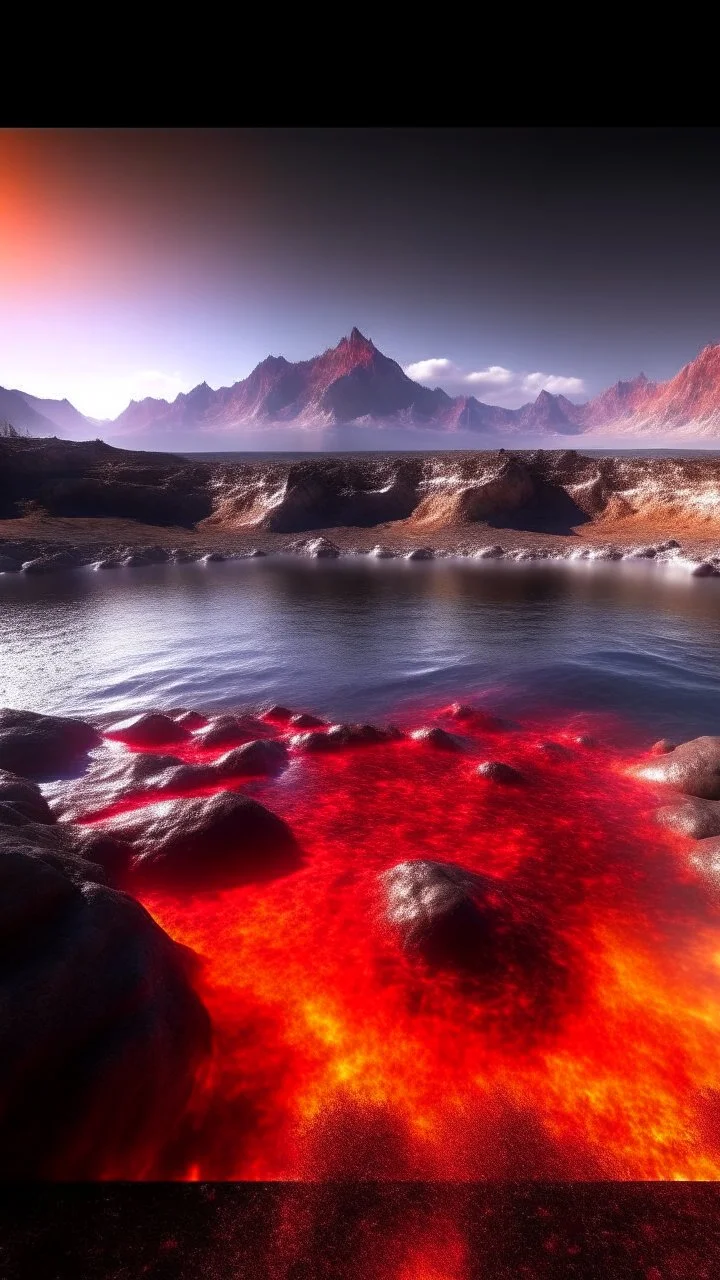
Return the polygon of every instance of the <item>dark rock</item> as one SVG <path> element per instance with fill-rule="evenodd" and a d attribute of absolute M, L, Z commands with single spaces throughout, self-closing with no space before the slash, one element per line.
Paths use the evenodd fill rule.
<path fill-rule="evenodd" d="M 0 554 L 0 573 L 6 573 L 19 572 L 22 566 L 20 562 L 8 556 Z"/>
<path fill-rule="evenodd" d="M 288 749 L 282 742 L 264 739 L 249 742 L 233 749 L 213 763 L 213 771 L 223 777 L 230 777 L 246 775 L 261 775 L 273 776 L 283 771 L 288 765 Z"/>
<path fill-rule="evenodd" d="M 449 707 L 447 713 L 449 717 L 461 723 L 466 723 L 470 727 L 491 732 L 508 728 L 508 723 L 504 720 L 471 705 L 456 702 Z"/>
<path fill-rule="evenodd" d="M 206 727 L 209 722 L 207 717 L 193 710 L 189 710 L 185 708 L 177 708 L 164 713 L 170 718 L 178 723 L 190 732 Z"/>
<path fill-rule="evenodd" d="M 305 554 L 313 558 L 337 558 L 341 555 L 340 550 L 334 543 L 323 537 L 318 537 L 305 543 L 303 550 Z"/>
<path fill-rule="evenodd" d="M 291 747 L 306 753 L 330 752 L 350 747 L 376 745 L 394 741 L 404 736 L 396 727 L 381 729 L 371 725 L 353 724 L 339 724 L 331 726 L 326 732 L 314 730 L 296 735 L 291 739 Z"/>
<path fill-rule="evenodd" d="M 308 729 L 324 727 L 326 722 L 319 718 L 309 713 L 297 713 L 291 716 L 290 722 L 296 729 Z"/>
<path fill-rule="evenodd" d="M 545 741 L 538 744 L 537 749 L 549 759 L 558 760 L 566 760 L 572 758 L 573 754 L 572 749 L 562 744 L 551 741 Z"/>
<path fill-rule="evenodd" d="M 702 736 L 680 745 L 657 760 L 646 772 L 648 777 L 685 794 L 712 800 L 720 800 L 720 737 Z"/>
<path fill-rule="evenodd" d="M 38 575 L 51 573 L 76 566 L 78 562 L 74 556 L 65 552 L 61 552 L 52 555 L 42 556 L 24 562 L 21 570 L 27 574 Z"/>
<path fill-rule="evenodd" d="M 667 754 L 675 750 L 677 744 L 673 741 L 667 738 L 663 738 L 654 743 L 649 752 L 654 755 L 662 755 Z"/>
<path fill-rule="evenodd" d="M 430 967 L 486 978 L 510 975 L 516 980 L 524 971 L 534 1000 L 540 995 L 540 989 L 557 978 L 546 923 L 521 895 L 493 877 L 472 873 L 454 864 L 419 860 L 400 863 L 381 875 L 380 880 L 385 899 L 386 917 L 406 953 L 422 958 Z"/>
<path fill-rule="evenodd" d="M 94 566 L 95 570 L 110 570 L 119 568 L 123 564 L 120 559 L 112 557 L 107 557 L 96 562 Z"/>
<path fill-rule="evenodd" d="M 5 770 L 0 770 L 0 804 L 11 805 L 27 822 L 42 823 L 52 823 L 55 819 L 38 785 L 27 779 Z"/>
<path fill-rule="evenodd" d="M 413 740 L 433 747 L 437 749 L 452 752 L 462 752 L 466 746 L 460 738 L 438 727 L 429 728 L 422 728 L 414 731 L 409 735 Z"/>
<path fill-rule="evenodd" d="M 190 736 L 189 731 L 183 726 L 164 714 L 152 712 L 145 712 L 115 723 L 107 731 L 107 735 L 130 746 L 141 747 L 153 747 L 188 741 Z"/>
<path fill-rule="evenodd" d="M 131 551 L 122 561 L 123 567 L 141 567 L 149 565 L 165 563 L 171 558 L 169 554 L 163 547 L 146 547 Z"/>
<path fill-rule="evenodd" d="M 261 712 L 261 718 L 270 722 L 289 723 L 292 719 L 294 713 L 286 707 L 279 704 L 274 704 Z"/>
<path fill-rule="evenodd" d="M 285 822 L 256 801 L 236 792 L 222 792 L 212 796 L 153 804 L 112 817 L 103 824 L 105 831 L 133 845 L 132 878 L 145 885 L 183 889 L 210 890 L 274 878 L 297 870 L 301 855 L 292 833 Z"/>
<path fill-rule="evenodd" d="M 27 778 L 41 779 L 53 776 L 59 776 L 73 766 L 101 741 L 100 734 L 92 727 L 78 720 L 63 717 L 47 716 L 33 712 L 5 708 L 0 711 L 0 768 Z"/>
<path fill-rule="evenodd" d="M 212 551 L 202 556 L 200 562 L 205 564 L 210 563 L 222 562 L 226 560 L 225 555 L 218 551 Z"/>
<path fill-rule="evenodd" d="M 378 544 L 368 553 L 375 558 L 382 559 L 386 559 L 395 558 L 396 553 L 392 550 L 382 545 Z"/>
<path fill-rule="evenodd" d="M 249 552 L 249 558 L 261 558 L 266 556 L 267 554 L 263 549 L 255 548 Z"/>
<path fill-rule="evenodd" d="M 489 780 L 504 784 L 515 785 L 525 782 L 525 776 L 517 769 L 506 763 L 498 761 L 486 761 L 477 768 L 477 774 Z"/>
<path fill-rule="evenodd" d="M 704 561 L 695 565 L 690 572 L 690 576 L 701 578 L 712 576 L 719 576 L 717 566 L 708 561 Z"/>
<path fill-rule="evenodd" d="M 676 804 L 664 806 L 656 812 L 656 819 L 660 824 L 687 836 L 700 840 L 720 835 L 720 801 L 705 800 L 693 797 Z"/>
<path fill-rule="evenodd" d="M 434 559 L 435 554 L 433 550 L 429 548 L 416 548 L 407 553 L 404 558 L 411 561 L 420 560 L 430 560 Z"/>
<path fill-rule="evenodd" d="M 186 1110 L 199 1067 L 210 1049 L 210 1022 L 190 983 L 188 952 L 171 941 L 139 903 L 99 882 L 100 872 L 82 859 L 6 839 L 0 843 L 0 1010 L 0 1179 L 86 1179 L 163 1176 L 162 1150 Z"/>
<path fill-rule="evenodd" d="M 251 716 L 238 717 L 227 715 L 215 718 L 195 734 L 195 739 L 207 749 L 238 746 L 268 735 L 270 731 L 268 725 L 261 720 Z"/>
<path fill-rule="evenodd" d="M 171 780 L 178 792 L 188 788 L 181 785 L 182 771 L 192 770 L 193 766 L 181 765 L 175 757 L 145 752 L 124 751 L 101 754 L 82 777 L 65 788 L 63 795 L 54 801 L 53 809 L 56 814 L 74 821 L 105 810 L 144 794 L 171 789 Z M 211 770 L 209 779 L 195 785 L 205 785 L 214 778 Z"/>

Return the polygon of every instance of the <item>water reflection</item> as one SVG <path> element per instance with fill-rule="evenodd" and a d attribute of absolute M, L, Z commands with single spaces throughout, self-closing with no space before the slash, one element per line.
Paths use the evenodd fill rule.
<path fill-rule="evenodd" d="M 492 687 L 494 701 L 512 713 L 552 704 L 571 708 L 619 710 L 657 733 L 717 731 L 720 724 L 720 684 L 717 679 L 720 583 L 690 579 L 653 565 L 480 565 L 470 562 L 378 563 L 360 559 L 317 564 L 293 560 L 231 562 L 209 566 L 155 566 L 133 572 L 100 573 L 84 570 L 52 578 L 0 578 L 0 700 L 3 704 L 82 714 L 169 703 L 221 708 L 271 698 L 305 706 L 334 717 L 383 714 Z"/>

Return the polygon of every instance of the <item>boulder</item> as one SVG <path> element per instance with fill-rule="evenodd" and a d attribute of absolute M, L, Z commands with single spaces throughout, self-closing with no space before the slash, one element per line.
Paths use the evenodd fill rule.
<path fill-rule="evenodd" d="M 655 815 L 660 824 L 680 833 L 698 840 L 720 836 L 720 802 L 692 797 L 686 800 L 660 808 Z"/>
<path fill-rule="evenodd" d="M 516 975 L 524 969 L 546 981 L 550 975 L 549 950 L 542 920 L 522 897 L 495 878 L 471 872 L 453 863 L 419 860 L 400 863 L 381 875 L 380 882 L 385 901 L 385 918 L 406 953 L 420 958 L 433 968 L 454 970 L 479 977 Z"/>
<path fill-rule="evenodd" d="M 417 729 L 410 734 L 411 739 L 419 743 L 430 746 L 436 749 L 451 752 L 462 752 L 465 748 L 465 744 L 461 738 L 441 728 L 435 726 Z"/>
<path fill-rule="evenodd" d="M 192 986 L 191 953 L 175 944 L 135 900 L 104 885 L 101 871 L 82 859 L 6 837 L 0 843 L 0 1052 L 0 1177 L 6 1179 L 82 1179 L 163 1177 L 163 1150 L 187 1109 L 198 1070 L 210 1050 L 210 1021 Z"/>
<path fill-rule="evenodd" d="M 101 735 L 91 726 L 79 720 L 64 717 L 48 716 L 29 711 L 0 708 L 0 768 L 27 778 L 38 779 L 61 776 L 84 758 L 90 750 L 101 742 Z"/>
<path fill-rule="evenodd" d="M 208 564 L 209 563 L 223 562 L 227 558 L 220 551 L 212 551 L 207 553 L 200 558 L 200 563 Z"/>
<path fill-rule="evenodd" d="M 274 776 L 286 769 L 288 762 L 288 749 L 282 742 L 264 739 L 249 742 L 234 748 L 214 762 L 212 768 L 214 773 L 222 778 L 229 778 L 237 776 Z"/>
<path fill-rule="evenodd" d="M 65 552 L 61 552 L 50 555 L 41 556 L 25 561 L 22 565 L 22 571 L 27 574 L 34 575 L 39 575 L 53 573 L 68 568 L 76 567 L 78 560 L 72 554 Z"/>
<path fill-rule="evenodd" d="M 654 743 L 649 752 L 654 755 L 665 755 L 674 750 L 678 744 L 667 738 L 662 738 Z"/>
<path fill-rule="evenodd" d="M 290 746 L 304 753 L 317 753 L 337 751 L 348 747 L 376 745 L 398 740 L 404 735 L 394 727 L 381 729 L 371 725 L 353 724 L 338 724 L 332 726 L 325 732 L 314 730 L 296 735 L 291 739 Z"/>
<path fill-rule="evenodd" d="M 212 784 L 217 779 L 211 766 L 197 766 L 182 764 L 173 756 L 146 752 L 117 751 L 100 754 L 81 778 L 70 784 L 54 802 L 53 809 L 57 816 L 74 821 L 112 808 L 144 795 L 165 791 L 178 794 Z"/>
<path fill-rule="evenodd" d="M 508 722 L 500 718 L 471 705 L 455 702 L 447 710 L 448 717 L 465 724 L 472 728 L 479 729 L 490 732 L 498 731 L 508 728 Z"/>
<path fill-rule="evenodd" d="M 9 807 L 24 822 L 44 824 L 54 822 L 54 817 L 46 800 L 36 783 L 6 770 L 0 769 L 0 805 Z"/>
<path fill-rule="evenodd" d="M 187 741 L 190 736 L 189 729 L 164 714 L 153 712 L 145 712 L 113 724 L 108 729 L 106 735 L 131 746 L 144 748 L 174 744 Z"/>
<path fill-rule="evenodd" d="M 424 560 L 430 560 L 434 559 L 435 552 L 430 548 L 420 547 L 422 548 L 416 548 L 407 553 L 404 558 L 409 561 Z"/>
<path fill-rule="evenodd" d="M 166 714 L 184 728 L 191 732 L 206 727 L 209 722 L 207 717 L 201 714 L 196 711 L 183 708 L 179 708 L 166 712 Z"/>
<path fill-rule="evenodd" d="M 22 566 L 20 562 L 8 556 L 0 554 L 0 573 L 8 573 L 19 572 Z"/>
<path fill-rule="evenodd" d="M 473 554 L 473 557 L 479 559 L 498 559 L 503 557 L 504 553 L 504 548 L 498 544 L 493 545 L 477 549 Z"/>
<path fill-rule="evenodd" d="M 93 566 L 96 571 L 117 569 L 122 566 L 122 562 L 119 558 L 111 557 L 107 557 L 97 561 Z"/>
<path fill-rule="evenodd" d="M 327 723 L 320 718 L 308 713 L 297 713 L 291 716 L 290 723 L 295 729 L 308 729 L 324 727 Z"/>
<path fill-rule="evenodd" d="M 537 744 L 537 750 L 549 759 L 558 761 L 571 759 L 573 755 L 572 749 L 565 745 L 552 741 L 544 741 Z"/>
<path fill-rule="evenodd" d="M 264 721 L 252 716 L 239 717 L 230 715 L 225 715 L 214 718 L 194 735 L 196 741 L 207 749 L 228 748 L 241 745 L 271 734 L 272 730 Z"/>
<path fill-rule="evenodd" d="M 101 824 L 107 833 L 129 843 L 134 850 L 130 870 L 132 881 L 155 887 L 183 890 L 214 890 L 274 878 L 293 872 L 300 864 L 300 854 L 292 832 L 285 822 L 258 802 L 240 793 L 226 791 L 207 797 L 159 802 L 109 818 Z"/>
<path fill-rule="evenodd" d="M 372 548 L 369 554 L 374 558 L 385 559 L 395 558 L 395 552 L 388 548 L 379 544 Z"/>
<path fill-rule="evenodd" d="M 283 723 L 288 724 L 292 719 L 294 713 L 288 708 L 279 704 L 274 704 L 261 712 L 261 719 L 271 722 Z"/>
<path fill-rule="evenodd" d="M 480 764 L 476 771 L 478 775 L 491 781 L 509 785 L 517 785 L 523 783 L 526 779 L 520 770 L 504 762 L 493 760 Z"/>
<path fill-rule="evenodd" d="M 681 744 L 660 757 L 653 764 L 642 771 L 651 779 L 685 794 L 711 800 L 720 800 L 720 737 L 705 735 Z"/>

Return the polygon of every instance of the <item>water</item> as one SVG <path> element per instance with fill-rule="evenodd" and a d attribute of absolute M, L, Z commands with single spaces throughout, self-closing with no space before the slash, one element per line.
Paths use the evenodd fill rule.
<path fill-rule="evenodd" d="M 0 705 L 89 716 L 152 707 L 186 706 L 214 710 L 279 701 L 333 718 L 382 718 L 482 692 L 493 707 L 516 716 L 545 709 L 617 713 L 638 734 L 684 736 L 720 731 L 720 680 L 718 672 L 720 581 L 690 579 L 659 565 L 480 565 L 469 562 L 380 563 L 364 559 L 317 563 L 282 558 L 98 572 L 88 569 L 46 578 L 0 576 Z"/>

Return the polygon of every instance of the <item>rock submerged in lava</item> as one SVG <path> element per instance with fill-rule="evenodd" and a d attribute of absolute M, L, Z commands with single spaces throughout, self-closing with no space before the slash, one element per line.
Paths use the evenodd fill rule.
<path fill-rule="evenodd" d="M 263 739 L 249 742 L 234 748 L 214 762 L 212 769 L 215 774 L 222 778 L 231 778 L 237 776 L 274 776 L 282 772 L 288 765 L 288 750 L 284 743 L 272 740 Z"/>
<path fill-rule="evenodd" d="M 541 967 L 546 959 L 546 940 L 538 916 L 518 895 L 496 878 L 471 872 L 453 863 L 420 860 L 398 863 L 379 877 L 385 900 L 385 918 L 405 951 L 424 960 L 431 968 L 450 969 L 463 974 L 481 977 Z"/>
<path fill-rule="evenodd" d="M 25 561 L 22 565 L 22 570 L 25 574 L 34 575 L 50 574 L 64 569 L 76 567 L 79 562 L 79 558 L 70 552 L 58 552 L 53 554 L 38 557 Z"/>
<path fill-rule="evenodd" d="M 457 753 L 463 751 L 466 745 L 460 737 L 436 726 L 419 728 L 411 732 L 410 737 L 413 741 L 426 745 L 438 750 Z"/>
<path fill-rule="evenodd" d="M 312 730 L 293 736 L 290 741 L 291 747 L 300 752 L 311 754 L 337 751 L 347 748 L 378 745 L 399 740 L 403 735 L 401 731 L 393 726 L 383 729 L 367 724 L 335 724 L 326 731 Z"/>
<path fill-rule="evenodd" d="M 243 716 L 223 715 L 210 720 L 207 725 L 194 734 L 194 740 L 205 748 L 210 749 L 235 747 L 272 734 L 272 728 L 267 722 L 253 716 Z"/>
<path fill-rule="evenodd" d="M 656 813 L 656 819 L 661 825 L 698 840 L 702 840 L 720 835 L 720 801 L 690 797 L 676 804 L 663 806 Z"/>
<path fill-rule="evenodd" d="M 177 708 L 171 710 L 166 713 L 169 718 L 175 721 L 184 728 L 191 732 L 206 727 L 209 722 L 207 717 L 196 711 L 184 708 Z"/>
<path fill-rule="evenodd" d="M 190 736 L 189 730 L 178 721 L 162 713 L 145 712 L 115 723 L 107 729 L 107 735 L 130 746 L 146 748 L 173 744 L 187 741 Z"/>
<path fill-rule="evenodd" d="M 681 744 L 660 757 L 651 766 L 647 766 L 641 770 L 649 779 L 662 783 L 684 794 L 710 800 L 720 800 L 720 737 L 705 735 Z"/>
<path fill-rule="evenodd" d="M 257 801 L 235 791 L 224 791 L 208 797 L 167 800 L 119 814 L 104 821 L 101 825 L 107 833 L 127 842 L 133 850 L 130 872 L 131 882 L 155 888 L 201 890 L 214 890 L 271 879 L 291 873 L 300 865 L 301 855 L 293 834 L 285 822 Z"/>
<path fill-rule="evenodd" d="M 131 568 L 166 563 L 170 560 L 170 553 L 163 548 L 158 546 L 140 548 L 133 550 L 122 559 L 122 566 Z"/>
<path fill-rule="evenodd" d="M 162 1176 L 162 1150 L 186 1109 L 199 1067 L 210 1051 L 209 1018 L 192 987 L 189 953 L 171 940 L 137 901 L 104 885 L 102 871 L 85 860 L 29 840 L 27 827 L 13 835 L 0 829 L 0 999 L 0 1179 L 85 1179 Z"/>
<path fill-rule="evenodd" d="M 83 759 L 89 751 L 101 742 L 101 735 L 90 725 L 72 718 L 50 716 L 28 711 L 5 708 L 0 710 L 0 768 L 27 778 L 42 780 L 54 776 L 60 776 Z"/>
<path fill-rule="evenodd" d="M 446 713 L 449 718 L 473 728 L 492 732 L 510 728 L 509 722 L 472 705 L 455 702 L 449 707 Z"/>
<path fill-rule="evenodd" d="M 412 549 L 407 553 L 404 558 L 410 561 L 424 561 L 434 559 L 435 553 L 431 548 L 423 547 Z"/>
<path fill-rule="evenodd" d="M 520 785 L 526 780 L 524 775 L 515 767 L 501 761 L 491 760 L 479 765 L 476 772 L 480 776 L 490 781 L 508 785 Z"/>

